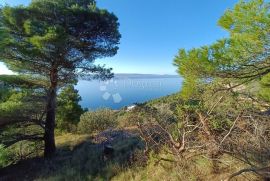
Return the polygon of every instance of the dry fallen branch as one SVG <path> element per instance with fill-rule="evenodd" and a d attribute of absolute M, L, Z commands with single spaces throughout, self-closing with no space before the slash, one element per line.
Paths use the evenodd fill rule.
<path fill-rule="evenodd" d="M 235 126 L 237 121 L 239 120 L 241 113 L 240 113 L 235 120 L 229 131 L 224 137 L 220 143 L 220 146 L 222 144 L 231 133 Z"/>
<path fill-rule="evenodd" d="M 230 181 L 231 179 L 244 173 L 251 172 L 253 172 L 260 175 L 264 176 L 264 177 L 269 179 L 270 177 L 270 167 L 266 167 L 260 168 L 250 167 L 252 168 L 246 168 L 239 171 L 231 175 L 223 181 Z"/>

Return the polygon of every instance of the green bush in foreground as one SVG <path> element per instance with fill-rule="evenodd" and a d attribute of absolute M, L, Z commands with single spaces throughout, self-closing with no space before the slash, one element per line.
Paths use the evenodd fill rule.
<path fill-rule="evenodd" d="M 114 111 L 109 109 L 99 109 L 99 110 L 92 112 L 90 111 L 85 113 L 81 116 L 80 121 L 78 125 L 78 132 L 81 133 L 86 134 L 95 132 L 102 131 L 111 127 L 115 127 L 117 122 L 116 121 L 116 115 Z"/>
<path fill-rule="evenodd" d="M 59 95 L 57 101 L 58 101 L 57 114 L 56 116 L 57 120 L 57 128 L 62 131 L 73 131 L 80 120 L 80 117 L 84 112 L 83 108 L 78 104 L 81 100 L 80 94 L 79 96 L 78 91 L 78 90 L 75 89 L 73 85 L 70 85 L 63 89 Z"/>
<path fill-rule="evenodd" d="M 4 146 L 0 144 L 0 168 L 4 167 L 8 164 L 9 160 L 9 155 L 8 151 L 4 148 Z"/>

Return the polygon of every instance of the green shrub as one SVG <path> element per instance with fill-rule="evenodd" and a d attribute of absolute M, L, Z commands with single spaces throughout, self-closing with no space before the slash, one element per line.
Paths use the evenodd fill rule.
<path fill-rule="evenodd" d="M 176 122 L 176 117 L 174 113 L 171 109 L 169 104 L 162 104 L 154 106 L 156 108 L 157 112 L 154 116 L 156 116 L 157 121 L 162 125 L 170 125 Z"/>
<path fill-rule="evenodd" d="M 151 105 L 144 104 L 138 105 L 132 110 L 121 114 L 121 111 L 119 114 L 117 121 L 120 127 L 125 127 L 134 126 L 138 123 L 145 124 L 143 123 L 157 122 L 162 125 L 167 126 L 169 126 L 176 122 L 176 117 L 169 104 L 161 103 L 157 104 L 154 104 L 150 106 Z"/>
<path fill-rule="evenodd" d="M 0 143 L 0 168 L 7 166 L 9 161 L 9 153 L 7 149 L 2 145 Z"/>
<path fill-rule="evenodd" d="M 261 79 L 260 84 L 259 97 L 268 102 L 270 102 L 270 73 L 266 75 Z"/>
<path fill-rule="evenodd" d="M 57 99 L 57 116 L 56 114 L 57 127 L 60 131 L 64 131 L 73 132 L 76 130 L 76 126 L 80 120 L 80 116 L 85 112 L 79 104 L 81 100 L 81 98 L 78 93 L 78 90 L 75 89 L 74 86 L 68 86 L 62 90 Z"/>
<path fill-rule="evenodd" d="M 128 112 L 122 115 L 119 115 L 117 119 L 117 121 L 119 125 L 119 127 L 127 127 L 136 126 L 138 122 L 142 123 L 149 118 L 145 115 L 142 115 L 139 113 L 135 111 L 133 112 Z"/>
<path fill-rule="evenodd" d="M 109 109 L 99 109 L 99 110 L 92 112 L 90 111 L 85 113 L 81 116 L 80 121 L 78 125 L 78 132 L 81 133 L 86 134 L 95 132 L 102 131 L 111 127 L 115 127 L 117 124 L 116 119 L 116 115 L 114 111 Z"/>

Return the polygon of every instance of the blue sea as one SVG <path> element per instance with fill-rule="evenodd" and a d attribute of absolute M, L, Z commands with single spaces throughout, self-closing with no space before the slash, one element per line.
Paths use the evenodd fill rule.
<path fill-rule="evenodd" d="M 119 109 L 123 107 L 132 105 L 135 103 L 142 103 L 154 99 L 169 95 L 173 93 L 179 92 L 182 84 L 182 79 L 179 77 L 164 77 L 166 78 L 159 77 L 143 78 L 139 77 L 127 78 L 122 77 L 116 78 L 108 81 L 96 81 L 98 80 L 90 81 L 85 81 L 81 80 L 76 87 L 79 91 L 80 96 L 82 97 L 81 106 L 90 110 L 94 110 L 100 108 L 104 108 Z"/>

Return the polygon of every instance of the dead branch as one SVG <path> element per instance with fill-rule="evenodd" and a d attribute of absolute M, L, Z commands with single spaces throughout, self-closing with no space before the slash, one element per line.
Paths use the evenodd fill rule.
<path fill-rule="evenodd" d="M 235 126 L 237 121 L 239 120 L 241 113 L 240 113 L 235 120 L 229 131 L 224 137 L 220 143 L 220 146 L 222 144 L 231 133 Z"/>
<path fill-rule="evenodd" d="M 270 177 L 270 171 L 269 172 L 270 167 L 268 166 L 269 167 L 255 168 L 256 167 L 246 168 L 241 170 L 231 175 L 223 181 L 230 181 L 231 179 L 244 173 L 250 172 L 254 172 L 255 173 L 264 176 L 262 175 L 268 174 L 269 176 L 269 177 L 266 178 L 269 178 Z"/>

